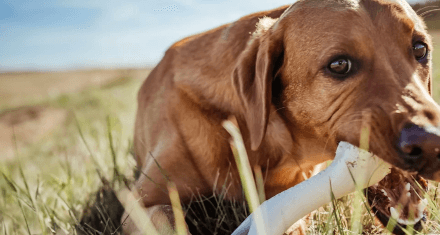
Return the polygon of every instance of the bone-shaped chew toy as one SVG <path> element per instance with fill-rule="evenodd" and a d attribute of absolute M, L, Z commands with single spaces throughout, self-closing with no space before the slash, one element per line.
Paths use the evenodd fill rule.
<path fill-rule="evenodd" d="M 341 142 L 338 146 L 335 158 L 329 167 L 323 171 L 307 180 L 289 189 L 278 194 L 265 202 L 252 214 L 231 234 L 234 235 L 254 235 L 258 234 L 273 235 L 281 235 L 294 223 L 312 211 L 330 202 L 331 202 L 331 191 L 336 199 L 355 191 L 357 186 L 362 189 L 377 183 L 385 177 L 390 171 L 390 165 L 374 155 L 364 150 L 358 148 L 346 142 Z M 265 231 L 257 231 L 254 216 L 263 216 L 257 221 L 264 221 L 264 228 Z"/>

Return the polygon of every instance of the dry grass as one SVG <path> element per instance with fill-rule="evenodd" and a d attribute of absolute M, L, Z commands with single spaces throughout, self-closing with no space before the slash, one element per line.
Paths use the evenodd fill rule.
<path fill-rule="evenodd" d="M 22 72 L 0 73 L 0 92 L 1 96 L 0 103 L 0 113 L 5 110 L 26 105 L 31 105 L 40 103 L 45 100 L 57 97 L 63 94 L 78 92 L 91 87 L 99 87 L 119 79 L 127 77 L 138 79 L 144 79 L 147 70 L 129 70 L 125 69 L 111 70 L 85 70 L 61 72 Z"/>

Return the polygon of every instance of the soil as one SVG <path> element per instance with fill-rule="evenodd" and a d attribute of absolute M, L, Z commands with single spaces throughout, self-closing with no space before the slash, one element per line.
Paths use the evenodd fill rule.
<path fill-rule="evenodd" d="M 103 185 L 96 193 L 94 199 L 90 200 L 85 208 L 81 219 L 79 225 L 76 226 L 76 230 L 79 235 L 99 234 L 106 235 L 113 235 L 122 234 L 122 230 L 120 221 L 124 212 L 124 208 L 117 198 L 116 194 L 108 181 L 103 180 Z"/>
<path fill-rule="evenodd" d="M 20 72 L 0 73 L 0 160 L 10 160 L 16 155 L 16 151 L 35 143 L 47 136 L 57 128 L 61 126 L 66 119 L 68 112 L 64 110 L 35 105 L 49 97 L 53 97 L 65 94 L 77 92 L 92 87 L 105 87 L 121 81 L 120 79 L 128 77 L 136 79 L 145 79 L 150 70 L 148 69 L 127 69 L 101 70 L 98 69 L 94 70 L 85 70 L 54 72 Z"/>

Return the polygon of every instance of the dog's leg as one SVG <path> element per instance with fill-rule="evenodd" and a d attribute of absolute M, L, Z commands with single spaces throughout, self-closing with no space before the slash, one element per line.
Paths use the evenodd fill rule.
<path fill-rule="evenodd" d="M 159 234 L 175 234 L 176 225 L 172 206 L 170 205 L 170 201 L 166 183 L 169 179 L 164 176 L 159 177 L 159 180 L 155 181 L 146 175 L 141 176 L 135 187 L 136 194 L 143 195 L 136 198 L 140 203 L 141 211 L 145 214 L 142 216 L 147 216 Z M 136 214 L 131 214 L 131 210 L 127 208 L 121 220 L 122 228 L 124 234 L 144 234 L 144 231 L 137 227 L 135 221 L 137 218 L 133 218 Z M 182 199 L 188 197 L 187 191 L 181 190 Z M 160 174 L 152 170 L 149 175 Z M 187 227 L 187 234 L 190 234 Z M 167 178 L 164 180 L 161 178 Z"/>
<path fill-rule="evenodd" d="M 173 210 L 171 205 L 169 194 L 167 187 L 167 182 L 172 179 L 176 183 L 180 185 L 184 185 L 176 175 L 172 175 L 171 177 L 164 172 L 168 168 L 165 164 L 165 169 L 160 168 L 158 169 L 159 166 L 154 167 L 147 172 L 149 173 L 140 173 L 142 174 L 134 187 L 138 195 L 140 195 L 138 199 L 146 216 L 149 218 L 159 234 L 175 234 L 175 228 L 176 228 Z M 130 217 L 130 211 L 126 211 L 122 218 L 123 230 L 124 234 L 143 234 L 143 231 L 139 230 L 135 224 L 134 219 Z M 180 199 L 184 200 L 192 195 L 191 188 L 185 189 L 181 188 L 178 189 L 180 195 Z"/>
<path fill-rule="evenodd" d="M 161 235 L 175 234 L 175 222 L 174 217 L 171 206 L 167 205 L 159 205 L 148 208 L 142 208 L 142 210 L 149 218 L 157 231 Z M 145 233 L 139 229 L 136 225 L 133 218 L 130 216 L 130 212 L 125 211 L 122 217 L 122 225 L 123 233 L 129 235 L 141 235 Z"/>
<path fill-rule="evenodd" d="M 194 195 L 212 193 L 214 183 L 203 174 L 192 156 L 187 150 L 184 143 L 178 134 L 168 132 L 159 137 L 156 145 L 152 152 L 147 155 L 145 163 L 140 175 L 133 188 L 139 196 L 138 198 L 139 202 L 144 208 L 145 212 L 159 231 L 163 224 L 170 224 L 174 227 L 174 217 L 170 205 L 171 203 L 168 188 L 170 180 L 176 185 L 180 200 L 184 203 L 192 198 Z M 125 223 L 123 229 L 125 234 L 135 234 L 138 232 L 127 212 L 122 219 Z M 220 171 L 219 184 L 225 174 Z M 211 171 L 211 174 L 214 179 L 215 172 Z"/>

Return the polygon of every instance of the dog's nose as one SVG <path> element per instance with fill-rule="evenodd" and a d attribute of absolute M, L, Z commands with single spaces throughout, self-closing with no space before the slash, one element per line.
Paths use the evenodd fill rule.
<path fill-rule="evenodd" d="M 421 127 L 412 123 L 405 125 L 401 132 L 398 147 L 401 152 L 401 154 L 407 164 L 413 169 L 419 171 L 431 171 L 424 173 L 432 174 L 436 172 L 438 167 L 436 166 L 440 166 L 440 129 L 436 127 Z"/>

